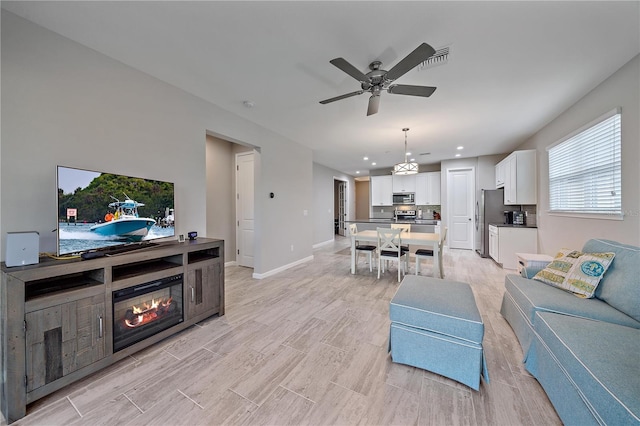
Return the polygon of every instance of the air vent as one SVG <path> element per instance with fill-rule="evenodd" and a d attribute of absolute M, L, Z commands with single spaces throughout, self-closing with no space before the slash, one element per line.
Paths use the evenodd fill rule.
<path fill-rule="evenodd" d="M 423 153 L 418 154 L 421 156 L 430 155 L 432 154 L 429 152 L 425 152 Z"/>
<path fill-rule="evenodd" d="M 439 49 L 430 57 L 425 61 L 419 64 L 417 68 L 419 72 L 420 71 L 425 69 L 434 67 L 440 65 L 446 64 L 448 61 L 449 51 L 449 47 L 444 47 Z"/>

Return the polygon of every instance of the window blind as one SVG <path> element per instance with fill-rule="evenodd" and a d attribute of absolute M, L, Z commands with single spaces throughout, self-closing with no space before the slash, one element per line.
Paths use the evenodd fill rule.
<path fill-rule="evenodd" d="M 602 214 L 617 215 L 622 214 L 621 191 L 621 115 L 618 109 L 607 114 L 583 130 L 548 149 L 549 163 L 549 190 L 550 212 L 562 213 Z"/>

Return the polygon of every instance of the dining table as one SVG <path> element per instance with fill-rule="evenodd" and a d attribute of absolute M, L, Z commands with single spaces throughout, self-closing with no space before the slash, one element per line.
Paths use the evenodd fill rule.
<path fill-rule="evenodd" d="M 440 233 L 431 233 L 403 231 L 400 236 L 400 240 L 401 244 L 417 245 L 422 246 L 430 246 L 433 251 L 434 262 L 433 271 L 433 277 L 443 278 L 439 267 L 440 245 Z M 376 230 L 363 230 L 351 235 L 351 274 L 356 274 L 356 242 L 373 242 L 377 244 L 378 235 Z"/>

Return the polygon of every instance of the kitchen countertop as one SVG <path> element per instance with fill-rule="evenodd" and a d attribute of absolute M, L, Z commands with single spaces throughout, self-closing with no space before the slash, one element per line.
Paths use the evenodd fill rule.
<path fill-rule="evenodd" d="M 490 226 L 503 227 L 522 228 L 537 228 L 537 225 L 516 225 L 512 224 L 496 223 L 489 223 Z"/>
<path fill-rule="evenodd" d="M 422 225 L 438 225 L 440 221 L 437 220 L 427 219 L 403 220 L 387 219 L 364 219 L 358 220 L 345 221 L 345 223 L 400 223 Z"/>

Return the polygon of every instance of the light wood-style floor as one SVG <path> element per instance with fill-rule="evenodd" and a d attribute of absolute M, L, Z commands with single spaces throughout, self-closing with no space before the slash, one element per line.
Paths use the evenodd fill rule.
<path fill-rule="evenodd" d="M 504 271 L 491 261 L 466 250 L 445 250 L 444 264 L 447 279 L 467 282 L 472 286 L 485 326 L 484 344 L 490 377 L 490 384 L 482 382 L 479 393 L 436 374 L 391 362 L 387 349 L 389 323 L 388 305 L 398 286 L 395 265 L 378 281 L 365 264 L 365 256 L 361 256 L 358 275 L 349 275 L 348 240 L 337 236 L 336 242 L 314 250 L 314 260 L 263 280 L 252 279 L 250 268 L 226 267 L 226 316 L 210 319 L 41 400 L 29 406 L 27 417 L 13 424 L 20 425 L 197 425 L 238 424 L 259 425 L 312 424 L 413 425 L 555 425 L 561 423 L 541 387 L 523 368 L 521 349 L 511 329 L 499 312 L 504 286 Z M 423 273 L 431 274 L 431 265 L 423 267 Z"/>

